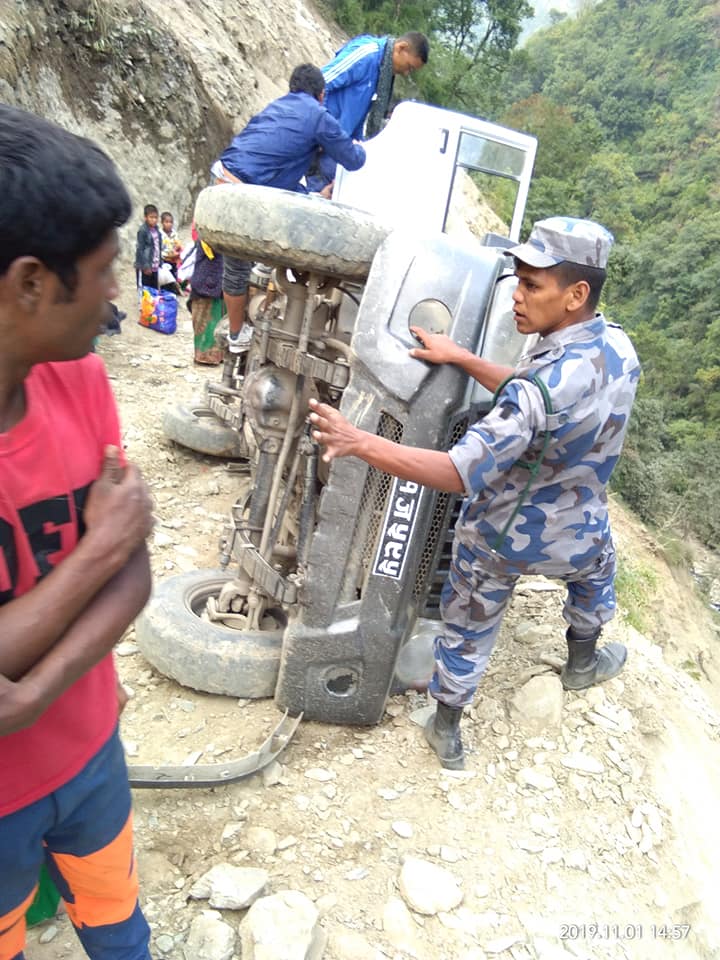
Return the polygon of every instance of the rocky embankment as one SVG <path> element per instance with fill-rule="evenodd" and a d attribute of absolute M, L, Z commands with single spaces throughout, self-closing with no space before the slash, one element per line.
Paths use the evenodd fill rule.
<path fill-rule="evenodd" d="M 275 0 L 270 5 L 254 0 L 232 3 L 222 0 L 207 0 L 200 4 L 185 0 L 118 0 L 112 4 L 91 0 L 0 0 L 0 97 L 4 101 L 44 116 L 96 141 L 113 157 L 130 189 L 140 222 L 142 205 L 151 202 L 174 213 L 177 223 L 189 221 L 197 192 L 208 182 L 210 164 L 255 111 L 286 91 L 290 72 L 300 62 L 326 63 L 341 38 L 338 30 L 327 25 L 311 2 Z M 134 240 L 134 227 L 127 230 L 128 243 Z"/>

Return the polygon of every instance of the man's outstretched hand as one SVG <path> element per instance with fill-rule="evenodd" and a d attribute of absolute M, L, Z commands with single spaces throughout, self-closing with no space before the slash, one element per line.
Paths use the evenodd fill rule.
<path fill-rule="evenodd" d="M 421 342 L 422 346 L 408 350 L 410 356 L 436 364 L 453 363 L 459 362 L 465 350 L 445 334 L 432 334 L 417 326 L 411 326 L 409 329 L 416 339 Z"/>
<path fill-rule="evenodd" d="M 359 455 L 359 451 L 363 432 L 349 423 L 334 407 L 320 402 L 314 399 L 310 399 L 309 404 L 311 411 L 309 417 L 312 427 L 312 437 L 324 447 L 323 462 L 329 462 L 335 458 L 351 455 Z"/>

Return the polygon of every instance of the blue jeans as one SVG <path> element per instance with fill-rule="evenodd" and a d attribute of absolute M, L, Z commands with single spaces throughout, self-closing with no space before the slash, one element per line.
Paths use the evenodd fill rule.
<path fill-rule="evenodd" d="M 138 903 L 137 870 L 133 852 L 131 801 L 123 750 L 117 731 L 76 776 L 53 793 L 0 819 L 0 960 L 24 960 L 25 914 L 36 892 L 40 867 L 44 863 L 62 897 L 82 945 L 91 960 L 149 960 L 149 928 Z"/>

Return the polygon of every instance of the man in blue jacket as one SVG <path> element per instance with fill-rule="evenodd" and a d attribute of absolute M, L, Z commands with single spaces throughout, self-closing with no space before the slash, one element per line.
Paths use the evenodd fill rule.
<path fill-rule="evenodd" d="M 398 75 L 407 76 L 423 67 L 428 62 L 429 46 L 427 38 L 421 33 L 412 31 L 398 38 L 361 35 L 353 38 L 345 44 L 322 70 L 325 81 L 325 107 L 338 121 L 343 129 L 357 140 L 372 137 L 381 130 L 391 101 L 394 77 Z M 321 155 L 319 170 L 314 172 L 312 184 L 320 188 L 334 179 L 336 165 L 331 156 Z"/>
<path fill-rule="evenodd" d="M 319 146 L 335 162 L 351 170 L 359 169 L 365 163 L 365 149 L 348 135 L 323 105 L 325 83 L 321 70 L 311 64 L 302 64 L 294 69 L 290 79 L 289 93 L 271 103 L 248 122 L 211 168 L 217 182 L 238 182 L 275 187 L 300 192 L 308 192 L 300 181 L 308 169 Z M 244 324 L 248 283 L 251 266 L 249 262 L 226 256 L 224 260 L 223 293 L 228 312 L 229 326 L 229 350 L 236 353 L 248 348 L 252 335 L 252 328 Z"/>

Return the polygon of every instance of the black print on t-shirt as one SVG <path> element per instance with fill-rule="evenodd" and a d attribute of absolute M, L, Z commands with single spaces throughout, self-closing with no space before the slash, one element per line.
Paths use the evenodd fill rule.
<path fill-rule="evenodd" d="M 50 557 L 61 549 L 62 543 L 61 527 L 75 522 L 67 494 L 60 495 L 23 507 L 18 513 L 37 565 L 37 582 L 54 569 Z M 18 554 L 13 526 L 0 517 L 0 545 L 11 586 L 8 590 L 0 590 L 0 605 L 14 599 L 18 578 Z M 72 492 L 77 520 L 77 537 L 81 537 L 85 531 L 83 513 L 90 486 L 88 484 Z"/>

